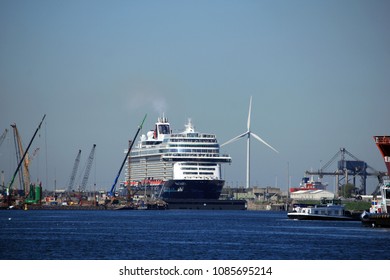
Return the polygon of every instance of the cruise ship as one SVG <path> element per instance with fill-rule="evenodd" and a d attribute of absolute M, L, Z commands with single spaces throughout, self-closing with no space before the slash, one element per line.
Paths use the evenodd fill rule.
<path fill-rule="evenodd" d="M 218 199 L 224 185 L 224 181 L 221 176 L 221 164 L 231 162 L 231 156 L 220 154 L 220 147 L 214 134 L 199 133 L 195 129 L 190 119 L 185 126 L 185 131 L 178 133 L 172 133 L 170 124 L 166 117 L 158 118 L 153 130 L 150 130 L 146 135 L 142 135 L 138 143 L 135 143 L 129 155 L 125 170 L 126 181 L 125 185 L 129 186 L 133 189 L 139 189 L 148 190 L 157 197 L 163 199 L 198 199 L 207 200 Z"/>

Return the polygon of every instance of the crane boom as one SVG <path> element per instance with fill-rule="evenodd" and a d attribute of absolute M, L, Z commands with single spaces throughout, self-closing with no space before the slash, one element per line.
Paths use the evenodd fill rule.
<path fill-rule="evenodd" d="M 30 190 L 30 181 L 29 164 L 30 162 L 29 155 L 26 151 L 26 155 L 23 161 L 23 166 L 22 171 L 23 175 L 24 176 L 20 177 L 22 187 L 25 192 L 25 195 L 29 195 L 28 194 Z M 23 155 L 24 151 L 20 135 L 17 127 L 15 123 L 10 126 L 13 128 L 15 144 L 17 162 L 21 160 L 21 155 Z"/>
<path fill-rule="evenodd" d="M 44 120 L 46 116 L 46 114 L 45 114 L 42 119 L 34 134 L 29 143 L 20 161 L 19 162 L 17 167 L 7 188 L 7 196 L 9 207 L 10 205 L 11 200 L 10 193 L 11 195 L 12 186 L 14 182 L 16 176 L 23 162 L 30 147 Z"/>
<path fill-rule="evenodd" d="M 78 168 L 80 162 L 81 150 L 79 150 L 75 160 L 72 172 L 70 178 L 68 188 L 68 192 L 71 192 L 73 188 L 75 180 L 76 175 Z"/>
<path fill-rule="evenodd" d="M 96 144 L 94 144 L 88 158 L 87 164 L 83 179 L 81 185 L 80 189 L 81 191 L 85 191 L 86 187 L 88 181 L 91 168 L 94 157 L 95 150 L 96 146 Z"/>
<path fill-rule="evenodd" d="M 114 196 L 115 189 L 120 175 L 124 165 L 130 153 L 132 147 L 137 138 L 140 131 L 141 130 L 145 120 L 147 116 L 147 114 L 146 113 L 140 125 L 139 126 L 137 131 L 132 141 L 125 157 L 118 172 L 111 189 L 108 194 L 110 196 Z"/>
<path fill-rule="evenodd" d="M 0 137 L 0 146 L 1 146 L 3 142 L 6 137 L 6 135 L 8 131 L 6 128 L 5 130 Z"/>

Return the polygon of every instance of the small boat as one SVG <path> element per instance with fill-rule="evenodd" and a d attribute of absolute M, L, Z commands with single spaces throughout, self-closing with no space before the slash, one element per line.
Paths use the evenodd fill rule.
<path fill-rule="evenodd" d="M 383 181 L 380 187 L 381 194 L 381 198 L 378 200 L 373 200 L 369 211 L 364 211 L 361 216 L 361 221 L 363 226 L 378 227 L 383 227 L 390 228 L 390 215 L 389 211 L 390 207 L 390 180 L 383 180 Z"/>
<path fill-rule="evenodd" d="M 388 213 L 388 198 L 390 194 L 390 181 L 384 180 L 380 188 L 382 195 L 380 200 L 373 200 L 371 203 L 371 207 L 368 211 L 364 211 L 361 215 L 361 219 L 362 225 L 372 227 L 383 227 L 390 228 L 390 213 Z"/>
<path fill-rule="evenodd" d="M 288 218 L 292 219 L 303 220 L 346 220 L 344 221 L 353 220 L 358 220 L 348 212 L 350 211 L 345 211 L 344 205 L 341 204 L 339 200 L 322 200 L 320 204 L 315 205 L 299 204 L 295 204 L 292 211 L 287 214 Z"/>

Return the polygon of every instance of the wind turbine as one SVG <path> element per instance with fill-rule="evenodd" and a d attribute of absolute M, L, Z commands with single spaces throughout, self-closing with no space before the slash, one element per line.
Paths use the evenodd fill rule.
<path fill-rule="evenodd" d="M 250 130 L 251 115 L 252 97 L 251 95 L 250 100 L 249 109 L 247 125 L 247 131 L 222 144 L 221 147 L 228 144 L 232 143 L 243 137 L 247 137 L 247 160 L 246 181 L 246 188 L 250 188 L 250 139 L 252 135 L 256 140 L 257 140 L 261 142 L 276 152 L 279 153 L 278 151 Z"/>

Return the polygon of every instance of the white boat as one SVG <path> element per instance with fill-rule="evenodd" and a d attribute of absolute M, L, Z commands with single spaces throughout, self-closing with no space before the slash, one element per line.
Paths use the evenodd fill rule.
<path fill-rule="evenodd" d="M 350 211 L 345 211 L 344 205 L 342 205 L 338 202 L 334 200 L 330 201 L 324 201 L 323 203 L 316 205 L 310 205 L 298 204 L 294 205 L 293 210 L 287 214 L 288 218 L 292 219 L 303 220 L 357 220 L 348 212 Z"/>
<path fill-rule="evenodd" d="M 380 188 L 381 192 L 381 196 L 379 200 L 373 200 L 369 212 L 365 211 L 362 213 L 361 218 L 362 223 L 364 226 L 379 227 L 390 227 L 390 215 L 389 211 L 390 207 L 390 180 L 384 180 Z"/>

